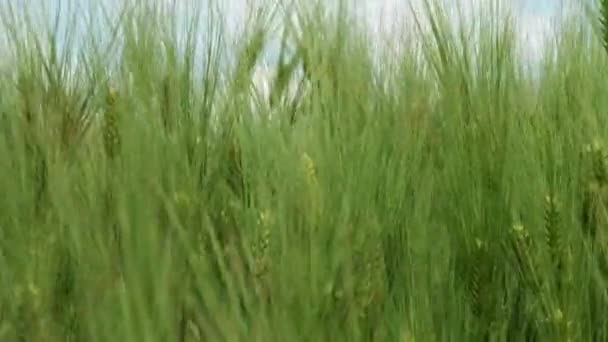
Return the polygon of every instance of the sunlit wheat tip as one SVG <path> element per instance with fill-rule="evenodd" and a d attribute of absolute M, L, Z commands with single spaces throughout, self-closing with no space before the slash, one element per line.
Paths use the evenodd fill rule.
<path fill-rule="evenodd" d="M 259 224 L 264 225 L 262 226 L 267 226 L 272 224 L 274 220 L 273 219 L 273 215 L 271 210 L 269 209 L 265 209 L 259 213 L 259 221 L 258 219 Z"/>
<path fill-rule="evenodd" d="M 317 179 L 316 167 L 314 162 L 310 156 L 305 152 L 302 156 L 303 161 L 306 174 L 307 180 L 312 183 L 315 183 Z"/>
<path fill-rule="evenodd" d="M 108 91 L 106 98 L 106 102 L 109 106 L 113 106 L 116 102 L 117 94 L 118 94 L 117 90 L 113 87 L 109 86 Z"/>
<path fill-rule="evenodd" d="M 601 151 L 603 146 L 603 145 L 600 139 L 596 138 L 595 138 L 592 143 L 591 146 L 591 150 L 595 152 Z"/>
<path fill-rule="evenodd" d="M 182 192 L 175 192 L 173 196 L 173 200 L 175 204 L 179 207 L 183 208 L 187 208 L 191 206 L 191 201 L 190 197 L 186 194 Z"/>
<path fill-rule="evenodd" d="M 39 295 L 40 293 L 40 289 L 34 283 L 30 282 L 28 285 L 28 289 L 31 295 L 34 296 L 34 297 Z"/>
<path fill-rule="evenodd" d="M 554 311 L 553 316 L 553 321 L 557 323 L 563 321 L 564 315 L 560 308 L 558 308 Z"/>
<path fill-rule="evenodd" d="M 475 244 L 478 249 L 480 249 L 484 247 L 485 247 L 486 243 L 482 240 L 479 238 L 475 238 Z"/>
<path fill-rule="evenodd" d="M 519 233 L 524 233 L 525 231 L 525 227 L 520 223 L 515 223 L 512 228 L 514 232 Z"/>

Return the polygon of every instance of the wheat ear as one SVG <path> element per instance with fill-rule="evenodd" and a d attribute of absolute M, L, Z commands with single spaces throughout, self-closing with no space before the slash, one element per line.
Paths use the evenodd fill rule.
<path fill-rule="evenodd" d="M 116 108 L 117 93 L 115 89 L 110 88 L 106 97 L 106 110 L 103 122 L 103 132 L 104 146 L 106 154 L 109 159 L 115 159 L 118 154 L 121 142 L 120 132 L 119 131 L 118 114 Z"/>

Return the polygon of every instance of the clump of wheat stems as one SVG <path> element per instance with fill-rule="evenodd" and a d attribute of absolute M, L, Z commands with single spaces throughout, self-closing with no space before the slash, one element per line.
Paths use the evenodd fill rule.
<path fill-rule="evenodd" d="M 154 36 L 137 27 L 135 8 L 116 35 L 131 36 L 117 54 L 117 79 L 129 79 L 129 98 L 109 88 L 102 113 L 99 145 L 86 146 L 99 152 L 68 160 L 54 157 L 80 144 L 90 122 L 87 89 L 98 89 L 104 59 L 82 53 L 84 83 L 73 88 L 58 61 L 47 62 L 40 78 L 34 65 L 18 79 L 19 109 L 9 95 L 0 97 L 0 115 L 18 111 L 27 158 L 27 175 L 18 174 L 22 156 L 11 155 L 12 140 L 0 136 L 1 165 L 17 173 L 6 172 L 0 183 L 7 190 L 0 206 L 0 266 L 24 284 L 12 299 L 9 280 L 0 309 L 0 340 L 5 337 L 5 317 L 15 319 L 20 340 L 117 340 L 167 338 L 166 324 L 179 331 L 177 341 L 187 341 L 187 330 L 196 325 L 190 340 L 294 340 L 302 337 L 312 340 L 392 340 L 370 332 L 383 330 L 396 341 L 400 329 L 403 340 L 481 339 L 488 340 L 606 340 L 606 282 L 608 271 L 608 168 L 605 148 L 598 143 L 589 146 L 582 186 L 582 221 L 570 220 L 574 209 L 569 197 L 573 166 L 568 158 L 581 135 L 572 133 L 591 121 L 605 131 L 605 120 L 593 117 L 606 102 L 597 98 L 605 88 L 588 61 L 602 61 L 582 50 L 583 59 L 558 50 L 541 70 L 541 90 L 526 96 L 521 88 L 532 89 L 532 83 L 511 58 L 510 28 L 474 26 L 485 39 L 469 37 L 468 28 L 451 35 L 447 14 L 429 20 L 431 35 L 398 58 L 403 74 L 378 62 L 378 70 L 351 61 L 368 59 L 353 33 L 330 20 L 324 32 L 322 18 L 300 16 L 292 37 L 285 31 L 267 108 L 249 109 L 251 76 L 272 34 L 261 21 L 245 36 L 234 72 L 217 71 L 218 97 L 207 95 L 216 90 L 202 89 L 188 63 L 161 53 L 149 65 L 145 55 L 154 51 Z M 81 291 L 88 292 L 86 276 L 118 254 L 131 295 L 141 286 L 147 296 L 110 303 L 107 312 L 90 307 L 92 315 L 77 316 Z M 545 166 L 532 160 L 546 133 L 555 136 L 556 154 L 554 189 L 544 198 L 528 192 L 546 187 Z M 18 255 L 31 241 L 22 237 L 32 231 L 44 239 L 58 230 L 62 233 L 48 265 Z M 438 114 L 432 128 L 446 145 L 416 144 L 417 132 L 403 140 L 404 130 L 425 131 L 406 112 L 420 112 L 419 117 Z M 158 144 L 146 125 L 129 118 L 143 115 L 141 108 L 160 110 L 153 124 L 180 144 Z M 286 101 L 292 79 L 301 67 L 313 95 L 299 98 L 301 107 Z M 105 241 L 110 225 L 118 233 L 134 233 L 129 249 L 112 250 Z M 158 180 L 172 200 L 144 201 L 149 179 Z M 267 110 L 289 116 L 287 125 L 247 119 Z M 608 53 L 608 1 L 601 1 L 602 46 Z M 527 112 L 534 112 L 539 124 L 555 124 L 556 130 L 529 129 Z M 51 275 L 48 285 L 28 278 L 47 266 Z M 273 175 L 271 200 L 255 191 Z M 203 62 L 205 84 L 222 63 Z M 567 101 L 558 97 L 562 74 L 567 73 Z M 150 153 L 149 165 L 136 166 L 134 153 Z M 88 336 L 86 327 L 99 323 L 106 336 Z M 33 206 L 46 208 L 44 219 L 30 220 Z M 199 55 L 224 61 L 221 53 L 212 48 Z M 166 282 L 154 277 L 157 269 L 179 280 Z M 474 118 L 472 134 L 463 129 L 462 118 Z M 510 211 L 521 211 L 521 221 L 510 227 Z M 559 110 L 571 114 L 566 125 L 555 119 Z M 175 289 L 186 293 L 177 300 L 163 298 Z M 327 285 L 335 300 L 330 303 L 319 288 Z M 174 316 L 174 304 L 183 300 L 187 304 Z M 33 186 L 37 199 L 21 196 Z M 305 136 L 307 153 L 295 145 Z M 171 228 L 180 238 L 157 233 Z M 152 302 L 168 302 L 162 310 L 150 306 Z M 552 334 L 556 326 L 576 331 Z M 496 136 L 495 145 L 477 137 Z M 441 165 L 428 163 L 428 150 Z M 123 108 L 153 100 L 155 105 Z M 204 43 L 221 42 L 210 33 Z M 434 227 L 458 227 L 437 233 Z M 534 226 L 523 220 L 533 215 Z M 427 2 L 429 16 L 436 10 Z M 544 209 L 533 206 L 544 199 Z M 205 146 L 194 142 L 201 136 Z"/>
<path fill-rule="evenodd" d="M 34 199 L 34 209 L 37 216 L 41 215 L 48 192 L 48 164 L 39 129 L 41 125 L 41 116 L 36 106 L 38 98 L 34 80 L 25 71 L 19 71 L 16 85 L 19 96 L 19 102 L 22 120 L 22 125 L 23 139 L 30 166 L 30 176 L 32 180 Z"/>
<path fill-rule="evenodd" d="M 592 174 L 584 185 L 582 221 L 583 229 L 590 234 L 594 244 L 599 244 L 602 255 L 600 265 L 606 265 L 605 255 L 608 248 L 608 237 L 606 236 L 608 228 L 608 222 L 606 222 L 606 207 L 608 199 L 608 168 L 606 164 L 607 154 L 604 147 L 599 140 L 595 139 L 593 143 L 585 148 L 585 152 L 591 155 L 591 164 Z M 599 19 L 601 35 L 601 41 L 606 53 L 608 54 L 608 0 L 599 0 Z M 605 272 L 608 272 L 608 267 L 605 267 Z"/>
<path fill-rule="evenodd" d="M 606 166 L 606 151 L 602 144 L 597 140 L 585 148 L 585 153 L 589 157 L 588 161 L 591 170 L 583 177 L 583 185 L 582 222 L 582 228 L 586 234 L 589 246 L 597 264 L 601 278 L 605 281 L 608 277 L 608 221 L 606 221 L 607 216 L 608 194 L 608 170 Z M 598 294 L 592 290 L 591 295 L 597 303 L 604 303 L 599 307 L 605 307 L 606 304 L 604 296 L 597 298 Z M 599 284 L 594 282 L 595 286 L 603 287 L 603 281 Z"/>
<path fill-rule="evenodd" d="M 600 142 L 596 140 L 592 144 L 585 147 L 585 154 L 589 157 L 590 171 L 587 175 L 584 175 L 583 183 L 584 191 L 583 189 L 582 218 L 582 226 L 584 230 L 595 243 L 601 244 L 604 239 L 606 223 L 603 219 L 605 210 L 606 200 L 606 191 L 608 188 L 608 174 L 606 166 L 606 154 L 604 149 Z"/>

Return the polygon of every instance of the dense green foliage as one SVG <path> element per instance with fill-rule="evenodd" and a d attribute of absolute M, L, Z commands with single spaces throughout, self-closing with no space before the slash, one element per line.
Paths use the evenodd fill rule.
<path fill-rule="evenodd" d="M 84 42 L 57 27 L 35 30 L 36 20 L 26 20 L 25 9 L 3 8 L 1 16 L 11 53 L 0 77 L 0 341 L 608 341 L 608 151 L 601 141 L 608 137 L 607 29 L 608 3 L 587 15 L 567 17 L 545 48 L 540 64 L 532 69 L 518 51 L 516 23 L 489 1 L 482 11 L 457 26 L 442 8 L 429 2 L 413 23 L 417 30 L 403 35 L 397 53 L 378 54 L 364 28 L 342 8 L 336 15 L 317 7 L 283 7 L 255 12 L 239 37 L 238 47 L 231 51 L 215 11 L 183 22 L 143 3 L 126 5 L 118 17 L 90 9 Z M 279 42 L 279 61 L 266 99 L 252 87 L 253 73 L 270 42 Z M 205 21 L 204 34 L 194 27 Z"/>

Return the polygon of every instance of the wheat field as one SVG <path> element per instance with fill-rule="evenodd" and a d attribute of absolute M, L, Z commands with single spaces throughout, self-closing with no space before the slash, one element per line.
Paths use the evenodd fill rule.
<path fill-rule="evenodd" d="M 400 36 L 398 52 L 378 55 L 364 29 L 343 8 L 335 13 L 305 2 L 262 8 L 249 18 L 232 51 L 219 13 L 180 22 L 187 34 L 178 37 L 175 18 L 147 1 L 126 1 L 115 18 L 99 8 L 79 16 L 87 26 L 80 42 L 57 25 L 43 28 L 19 6 L 4 5 L 0 17 L 7 49 L 0 73 L 0 277 L 0 341 L 265 341 L 608 341 L 608 115 L 608 1 L 585 7 L 578 15 L 566 16 L 546 44 L 537 66 L 530 66 L 518 51 L 516 23 L 489 0 L 479 16 L 456 27 L 445 9 L 429 0 L 412 23 L 415 30 Z M 268 75 L 263 93 L 255 85 L 255 71 L 271 41 L 277 44 L 277 69 Z M 206 28 L 203 44 L 193 24 L 203 21 Z"/>

